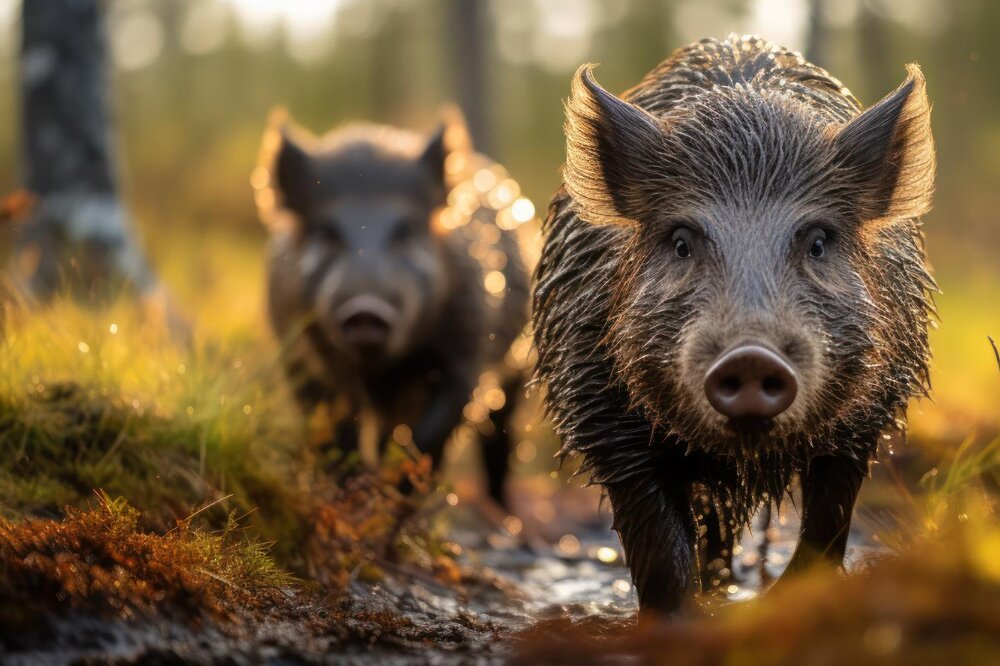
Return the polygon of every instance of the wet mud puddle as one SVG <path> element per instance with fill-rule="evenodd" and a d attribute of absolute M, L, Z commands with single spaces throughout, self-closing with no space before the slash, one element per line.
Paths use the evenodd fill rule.
<path fill-rule="evenodd" d="M 470 599 L 469 608 L 489 619 L 516 628 L 524 627 L 540 619 L 559 617 L 575 620 L 600 616 L 610 620 L 631 618 L 637 611 L 637 600 L 617 537 L 611 530 L 611 514 L 603 507 L 595 517 L 558 536 L 550 535 L 551 544 L 526 547 L 523 540 L 502 534 L 484 535 L 456 527 L 454 537 L 463 547 L 467 564 L 484 570 L 509 583 L 511 592 L 503 598 Z M 753 598 L 782 572 L 795 548 L 799 526 L 795 508 L 786 504 L 769 519 L 759 514 L 734 550 L 733 566 L 735 579 L 722 593 L 733 602 Z M 848 568 L 879 548 L 864 529 L 855 525 L 850 537 L 846 563 Z"/>
<path fill-rule="evenodd" d="M 599 510 L 595 504 L 584 511 L 578 498 L 572 502 L 569 520 L 551 521 L 544 535 L 544 542 L 527 546 L 520 519 L 514 521 L 516 536 L 509 530 L 484 530 L 482 521 L 477 521 L 474 512 L 456 512 L 450 535 L 462 548 L 461 564 L 495 582 L 494 589 L 469 587 L 464 599 L 424 589 L 421 604 L 424 618 L 431 623 L 436 613 L 471 614 L 495 631 L 495 635 L 462 656 L 451 654 L 457 663 L 501 663 L 511 651 L 512 636 L 540 621 L 555 619 L 590 622 L 609 627 L 631 621 L 637 611 L 637 601 L 616 535 L 610 529 L 611 517 L 606 508 Z M 764 516 L 759 516 L 744 533 L 733 560 L 735 579 L 723 592 L 724 597 L 734 603 L 756 596 L 780 575 L 795 548 L 799 524 L 795 508 L 789 503 L 773 513 L 766 525 Z M 849 569 L 879 547 L 857 523 L 851 534 L 846 562 Z M 442 654 L 442 663 L 450 662 L 449 654 Z"/>

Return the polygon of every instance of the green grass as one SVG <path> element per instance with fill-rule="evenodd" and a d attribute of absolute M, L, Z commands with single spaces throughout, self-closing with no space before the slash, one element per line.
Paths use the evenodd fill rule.
<path fill-rule="evenodd" d="M 14 304 L 4 318 L 0 343 L 0 456 L 5 462 L 0 469 L 0 509 L 7 514 L 54 514 L 67 504 L 81 506 L 96 488 L 129 498 L 155 526 L 169 525 L 204 505 L 228 497 L 209 513 L 218 524 L 232 509 L 245 513 L 258 509 L 254 524 L 270 538 L 290 540 L 297 479 L 292 464 L 304 441 L 300 413 L 284 389 L 276 346 L 263 334 L 255 341 L 207 336 L 196 327 L 190 344 L 174 341 L 145 310 L 124 300 L 94 312 L 70 301 L 58 301 L 40 310 Z"/>
<path fill-rule="evenodd" d="M 938 276 L 943 292 L 937 298 L 941 324 L 931 331 L 932 361 L 932 398 L 910 405 L 909 418 L 913 437 L 929 444 L 940 442 L 952 447 L 972 436 L 990 437 L 1000 433 L 1000 375 L 987 336 L 1000 339 L 1000 308 L 996 304 L 1000 295 L 1000 275 L 950 268 L 940 270 Z"/>
<path fill-rule="evenodd" d="M 400 474 L 427 475 L 399 454 L 383 473 L 348 485 L 320 470 L 321 459 L 311 442 L 309 428 L 286 386 L 280 362 L 280 345 L 267 331 L 259 289 L 251 296 L 237 289 L 237 283 L 259 284 L 264 261 L 251 262 L 249 249 L 223 251 L 214 241 L 205 242 L 224 259 L 180 285 L 180 299 L 193 298 L 181 311 L 192 324 L 190 334 L 179 341 L 169 333 L 155 307 L 123 297 L 103 307 L 89 308 L 66 298 L 41 306 L 14 301 L 7 304 L 0 326 L 0 468 L 0 518 L 61 517 L 66 507 L 88 508 L 95 490 L 124 499 L 141 511 L 143 527 L 162 535 L 195 513 L 204 529 L 226 530 L 233 515 L 241 516 L 247 535 L 273 544 L 270 555 L 286 569 L 318 572 L 330 583 L 344 583 L 350 570 L 376 559 L 436 557 L 436 541 L 424 533 L 425 525 L 397 525 L 422 495 L 404 499 L 394 488 Z M 425 544 L 426 548 L 397 547 L 403 538 Z M 201 299 L 192 291 L 200 280 Z M 350 457 L 339 466 L 352 467 Z"/>

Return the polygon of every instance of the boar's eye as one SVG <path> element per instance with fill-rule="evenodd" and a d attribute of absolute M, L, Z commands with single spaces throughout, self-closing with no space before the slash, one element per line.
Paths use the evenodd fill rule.
<path fill-rule="evenodd" d="M 686 258 L 690 257 L 690 249 L 688 243 L 683 239 L 677 239 L 675 242 L 675 254 L 680 258 Z"/>
<path fill-rule="evenodd" d="M 683 228 L 675 231 L 671 238 L 671 242 L 675 256 L 681 259 L 686 259 L 690 257 L 692 253 L 692 247 L 691 236 L 688 230 Z"/>
<path fill-rule="evenodd" d="M 342 243 L 342 237 L 340 232 L 334 224 L 326 223 L 317 225 L 315 233 L 319 240 L 326 244 L 338 246 Z"/>
<path fill-rule="evenodd" d="M 391 242 L 396 245 L 404 245 L 413 239 L 414 235 L 412 227 L 407 224 L 401 224 L 392 231 Z"/>
<path fill-rule="evenodd" d="M 809 245 L 809 256 L 814 259 L 819 259 L 824 257 L 826 253 L 827 234 L 823 230 L 819 229 L 811 233 Z"/>

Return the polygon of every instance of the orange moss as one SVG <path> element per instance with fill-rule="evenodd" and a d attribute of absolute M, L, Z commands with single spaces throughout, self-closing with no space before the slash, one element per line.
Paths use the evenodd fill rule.
<path fill-rule="evenodd" d="M 164 627 L 183 649 L 184 658 L 209 659 L 213 655 L 191 639 L 210 629 L 226 650 L 247 649 L 251 655 L 275 645 L 308 661 L 322 661 L 334 645 L 383 646 L 396 650 L 434 648 L 467 649 L 496 639 L 496 629 L 464 614 L 442 617 L 440 622 L 417 623 L 393 610 L 391 598 L 341 597 L 335 600 L 323 591 L 302 587 L 271 562 L 262 543 L 248 541 L 234 525 L 217 534 L 193 530 L 187 520 L 163 536 L 142 531 L 139 513 L 124 502 L 99 494 L 99 506 L 86 510 L 67 508 L 63 520 L 29 519 L 19 522 L 0 518 L 0 653 L 5 639 L 16 637 L 24 655 L 41 655 L 59 635 L 46 621 L 75 612 L 124 622 L 131 627 Z M 142 646 L 147 637 L 142 632 L 132 635 L 140 650 L 157 649 L 156 644 Z M 85 661 L 81 646 L 70 642 L 68 649 Z M 92 647 L 100 654 L 105 637 L 96 637 Z M 365 491 L 349 497 L 361 506 Z M 329 575 L 342 580 L 333 568 Z M 342 527 L 351 524 L 337 520 Z"/>
<path fill-rule="evenodd" d="M 187 521 L 163 536 L 142 531 L 139 526 L 140 513 L 122 501 L 99 494 L 99 506 L 88 510 L 67 508 L 64 520 L 30 519 L 18 522 L 0 518 L 0 624 L 21 624 L 47 613 L 67 607 L 124 619 L 155 614 L 193 619 L 204 617 L 232 620 L 251 617 L 285 600 L 280 588 L 292 579 L 270 562 L 263 544 L 247 540 L 234 526 L 214 535 L 191 529 Z"/>

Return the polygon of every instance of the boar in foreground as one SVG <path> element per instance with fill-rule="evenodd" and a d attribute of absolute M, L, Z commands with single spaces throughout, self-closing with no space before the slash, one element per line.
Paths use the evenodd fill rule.
<path fill-rule="evenodd" d="M 533 299 L 538 374 L 547 387 L 548 404 L 567 453 L 581 455 L 584 469 L 607 491 L 642 610 L 673 611 L 682 606 L 698 582 L 706 590 L 726 578 L 734 539 L 761 503 L 779 499 L 797 475 L 802 485 L 801 537 L 787 570 L 794 572 L 816 563 L 842 564 L 854 503 L 883 432 L 901 428 L 907 399 L 927 391 L 927 330 L 935 285 L 926 267 L 918 217 L 929 210 L 935 166 L 924 77 L 914 64 L 900 88 L 866 111 L 839 81 L 794 53 L 759 38 L 730 36 L 726 41 L 707 40 L 682 48 L 619 99 L 596 84 L 589 64 L 577 72 L 567 104 L 567 152 L 563 188 L 551 203 Z"/>
<path fill-rule="evenodd" d="M 490 496 L 502 503 L 509 447 L 507 420 L 521 391 L 523 372 L 505 363 L 505 355 L 527 321 L 528 277 L 513 230 L 517 223 L 510 204 L 519 201 L 517 186 L 499 166 L 469 150 L 462 124 L 455 119 L 429 138 L 394 128 L 371 125 L 346 126 L 317 140 L 277 115 L 265 137 L 260 170 L 255 175 L 258 207 L 270 231 L 269 314 L 274 333 L 287 344 L 286 370 L 305 412 L 328 418 L 333 445 L 342 452 L 357 451 L 365 429 L 380 447 L 390 439 L 430 456 L 435 467 L 441 460 L 446 440 L 465 415 L 474 414 L 483 442 Z M 488 408 L 478 410 L 466 408 L 485 377 Z"/>

